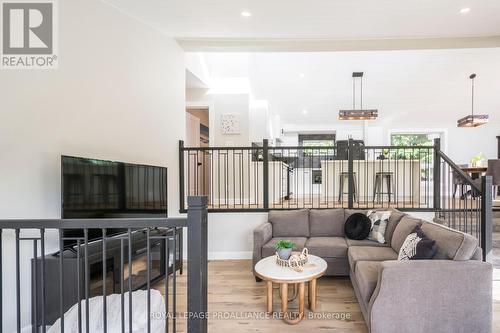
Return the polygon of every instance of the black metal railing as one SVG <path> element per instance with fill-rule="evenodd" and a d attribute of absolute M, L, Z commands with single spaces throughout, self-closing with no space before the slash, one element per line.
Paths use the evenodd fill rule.
<path fill-rule="evenodd" d="M 266 139 L 261 146 L 243 147 L 186 147 L 180 142 L 179 153 L 181 173 L 180 186 L 180 202 L 181 212 L 185 211 L 187 195 L 208 195 L 208 212 L 264 212 L 271 209 L 334 208 L 364 209 L 395 208 L 400 210 L 436 212 L 436 220 L 453 228 L 468 233 L 480 239 L 486 260 L 491 251 L 491 227 L 492 221 L 491 178 L 483 177 L 473 179 L 441 151 L 440 139 L 435 139 L 433 146 L 365 146 L 353 140 L 331 146 L 291 146 L 269 147 Z"/>
<path fill-rule="evenodd" d="M 181 211 L 184 211 L 186 197 L 190 195 L 208 195 L 208 208 L 210 212 L 233 211 L 266 211 L 270 209 L 334 208 L 374 208 L 393 207 L 405 210 L 433 210 L 433 198 L 434 190 L 433 181 L 435 165 L 434 160 L 435 146 L 364 146 L 355 144 L 354 140 L 349 140 L 346 145 L 330 146 L 289 146 L 271 147 L 265 139 L 262 146 L 242 147 L 184 147 L 182 140 L 179 151 L 181 174 Z"/>
<path fill-rule="evenodd" d="M 479 239 L 483 252 L 483 259 L 491 261 L 492 241 L 492 180 L 491 176 L 480 176 L 478 173 L 472 176 L 466 173 L 439 149 L 436 153 L 436 158 L 441 167 L 437 171 L 437 176 L 439 179 L 437 193 L 435 202 L 436 212 L 436 221 L 449 227 L 469 234 Z"/>
<path fill-rule="evenodd" d="M 137 331 L 206 333 L 207 291 L 207 204 L 205 197 L 189 197 L 188 202 L 187 218 L 81 219 L 62 220 L 58 219 L 34 220 L 26 219 L 0 220 L 0 332 L 20 332 L 30 328 L 32 332 L 96 332 L 130 332 Z M 188 271 L 187 278 L 182 272 L 182 231 L 185 227 L 188 232 L 187 255 Z M 82 237 L 65 237 L 63 230 L 82 230 Z M 89 230 L 102 230 L 102 238 L 98 240 L 89 240 Z M 107 236 L 107 229 L 125 229 L 124 233 Z M 77 245 L 69 247 L 64 244 L 69 240 Z M 181 302 L 181 297 L 187 293 L 187 300 Z M 50 249 L 58 249 L 57 253 L 51 253 Z M 184 312 L 188 316 L 178 316 Z"/>

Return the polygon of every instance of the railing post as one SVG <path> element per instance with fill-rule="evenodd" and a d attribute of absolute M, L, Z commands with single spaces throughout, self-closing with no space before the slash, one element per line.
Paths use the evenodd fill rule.
<path fill-rule="evenodd" d="M 184 176 L 185 178 L 184 161 L 184 141 L 180 140 L 179 141 L 179 194 L 180 198 L 179 207 L 181 213 L 185 212 L 185 181 Z"/>
<path fill-rule="evenodd" d="M 441 151 L 441 147 L 440 138 L 434 138 L 434 155 L 433 178 L 433 203 L 434 209 L 441 209 L 441 204 L 440 202 L 441 198 L 441 158 L 439 152 Z"/>
<path fill-rule="evenodd" d="M 207 254 L 208 250 L 207 243 L 207 196 L 190 196 L 188 199 L 188 211 L 187 215 L 188 235 L 188 276 L 187 291 L 188 305 L 187 303 L 188 318 L 187 322 L 188 326 L 187 333 L 207 333 L 207 298 L 208 290 L 207 285 L 208 281 L 207 270 L 207 265 L 208 261 Z"/>
<path fill-rule="evenodd" d="M 498 147 L 497 158 L 500 159 L 500 136 L 498 136 L 496 137 L 498 142 L 497 143 Z M 500 186 L 498 186 L 496 190 L 497 192 L 494 194 L 499 195 L 500 195 Z"/>
<path fill-rule="evenodd" d="M 492 221 L 492 176 L 483 176 L 481 180 L 481 223 L 481 246 L 483 253 L 483 260 L 491 263 L 493 258 L 492 257 L 492 234 L 493 230 Z"/>
<path fill-rule="evenodd" d="M 263 205 L 264 209 L 268 210 L 269 208 L 269 152 L 268 139 L 264 139 L 263 142 Z"/>
<path fill-rule="evenodd" d="M 348 144 L 348 208 L 351 209 L 353 208 L 354 198 L 354 182 L 353 163 L 353 159 L 354 155 L 353 148 L 353 139 L 349 137 Z M 343 189 L 340 190 L 343 191 Z"/>
<path fill-rule="evenodd" d="M 3 259 L 3 254 L 2 249 L 3 251 L 2 241 L 3 233 L 3 229 L 0 228 L 0 333 L 4 332 L 3 331 L 3 323 L 2 325 L 3 319 L 3 278 L 2 280 L 3 272 L 3 262 L 2 257 Z"/>

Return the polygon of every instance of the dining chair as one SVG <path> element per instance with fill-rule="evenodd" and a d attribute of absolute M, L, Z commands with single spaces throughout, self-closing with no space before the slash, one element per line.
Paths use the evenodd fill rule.
<path fill-rule="evenodd" d="M 492 159 L 488 160 L 488 168 L 486 174 L 487 175 L 492 176 L 492 180 L 493 196 L 495 200 L 496 198 L 498 193 L 498 189 L 500 185 L 500 159 Z"/>

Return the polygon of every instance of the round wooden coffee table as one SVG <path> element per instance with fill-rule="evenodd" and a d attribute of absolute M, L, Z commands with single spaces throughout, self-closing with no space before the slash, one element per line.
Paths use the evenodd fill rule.
<path fill-rule="evenodd" d="M 255 269 L 256 275 L 267 283 L 267 312 L 273 313 L 273 283 L 280 284 L 281 308 L 282 316 L 285 321 L 290 324 L 297 324 L 304 318 L 304 305 L 305 283 L 308 283 L 308 295 L 309 307 L 311 311 L 315 311 L 316 307 L 316 297 L 317 291 L 316 282 L 318 278 L 325 274 L 327 267 L 326 261 L 319 257 L 313 255 L 309 255 L 308 263 L 304 267 L 303 272 L 298 272 L 291 268 L 279 266 L 276 262 L 276 256 L 273 255 L 262 259 L 256 264 Z M 288 315 L 288 285 L 293 284 L 296 288 L 298 284 L 299 310 L 298 316 L 292 321 Z"/>

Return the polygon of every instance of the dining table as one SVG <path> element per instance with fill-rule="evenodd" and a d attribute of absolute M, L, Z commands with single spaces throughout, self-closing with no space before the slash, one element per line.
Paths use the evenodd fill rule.
<path fill-rule="evenodd" d="M 488 168 L 484 166 L 468 166 L 466 167 L 461 167 L 460 169 L 464 172 L 470 174 L 470 175 L 472 179 L 476 179 L 480 178 L 482 174 L 486 172 Z"/>

